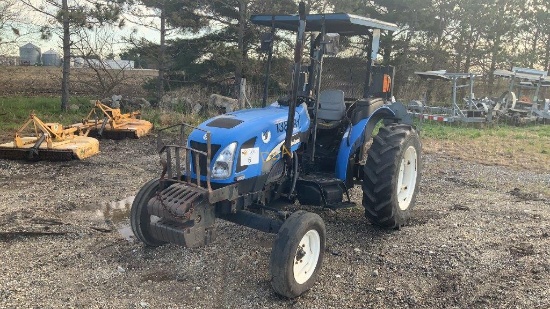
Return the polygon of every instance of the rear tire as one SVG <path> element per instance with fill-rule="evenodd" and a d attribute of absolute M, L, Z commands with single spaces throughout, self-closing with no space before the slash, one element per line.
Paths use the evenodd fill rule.
<path fill-rule="evenodd" d="M 421 144 L 417 133 L 411 126 L 402 124 L 393 124 L 382 128 L 374 138 L 372 145 L 369 150 L 367 161 L 364 167 L 363 190 L 363 205 L 365 209 L 365 216 L 374 224 L 386 228 L 398 228 L 406 224 L 410 217 L 415 202 L 420 180 L 421 162 Z"/>
<path fill-rule="evenodd" d="M 278 233 L 272 249 L 270 261 L 271 282 L 276 293 L 289 298 L 294 298 L 302 294 L 311 288 L 317 280 L 318 274 L 322 266 L 325 248 L 326 231 L 324 223 L 320 216 L 316 214 L 304 211 L 297 211 L 290 216 L 283 224 Z"/>
<path fill-rule="evenodd" d="M 150 232 L 150 225 L 154 219 L 158 219 L 158 217 L 150 215 L 147 209 L 147 204 L 152 197 L 154 197 L 159 188 L 159 179 L 153 179 L 142 186 L 142 187 L 137 194 L 132 204 L 130 217 L 131 227 L 135 236 L 147 246 L 154 247 L 160 246 L 166 243 L 153 237 Z"/>

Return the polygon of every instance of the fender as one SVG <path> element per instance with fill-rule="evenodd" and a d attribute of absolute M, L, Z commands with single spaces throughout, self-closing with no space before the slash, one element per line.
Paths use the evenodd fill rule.
<path fill-rule="evenodd" d="M 396 116 L 393 110 L 386 106 L 382 106 L 376 110 L 368 117 L 361 120 L 354 125 L 349 125 L 343 136 L 340 146 L 337 158 L 335 176 L 345 182 L 347 175 L 347 167 L 350 155 L 356 151 L 366 140 L 370 139 L 375 126 L 381 120 L 387 118 L 395 118 Z"/>

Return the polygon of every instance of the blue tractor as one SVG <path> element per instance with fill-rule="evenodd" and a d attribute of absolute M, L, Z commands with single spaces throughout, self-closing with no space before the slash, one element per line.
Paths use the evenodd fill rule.
<path fill-rule="evenodd" d="M 312 287 L 318 276 L 324 256 L 326 235 L 324 222 L 319 215 L 301 210 L 293 212 L 285 211 L 283 207 L 295 203 L 330 208 L 353 207 L 348 191 L 355 185 L 362 186 L 365 215 L 374 225 L 391 229 L 402 227 L 409 218 L 416 199 L 421 167 L 421 148 L 419 137 L 402 105 L 391 102 L 393 68 L 372 65 L 377 53 L 381 31 L 394 31 L 398 28 L 393 24 L 359 16 L 339 13 L 306 15 L 304 3 L 300 3 L 299 15 L 255 15 L 251 17 L 252 23 L 271 27 L 271 34 L 277 29 L 296 31 L 296 39 L 291 95 L 275 102 L 265 107 L 230 112 L 210 119 L 195 127 L 182 124 L 179 142 L 160 144 L 161 161 L 164 167 L 160 177 L 149 181 L 139 190 L 131 209 L 131 223 L 134 234 L 147 246 L 159 246 L 169 242 L 191 248 L 206 245 L 215 240 L 215 218 L 222 219 L 276 235 L 270 259 L 271 282 L 276 293 L 290 298 L 297 297 Z M 349 99 L 341 89 L 321 89 L 323 57 L 337 50 L 336 43 L 340 36 L 362 36 L 366 38 L 368 55 L 362 98 Z M 270 61 L 274 35 L 266 41 Z M 306 37 L 310 39 L 308 46 L 309 58 L 303 59 Z M 269 86 L 269 63 L 265 86 Z M 379 132 L 372 137 L 376 128 Z"/>

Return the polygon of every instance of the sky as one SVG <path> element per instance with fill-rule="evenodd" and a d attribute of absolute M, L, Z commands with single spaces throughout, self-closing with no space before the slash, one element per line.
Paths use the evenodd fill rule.
<path fill-rule="evenodd" d="M 17 39 L 16 44 L 12 44 L 0 50 L 0 54 L 15 55 L 19 54 L 18 48 L 28 43 L 32 43 L 40 48 L 42 53 L 51 49 L 62 55 L 62 41 L 58 34 L 54 34 L 50 40 L 42 40 L 38 31 L 42 25 L 48 25 L 48 20 L 45 15 L 35 11 L 18 1 L 15 8 L 20 13 L 17 21 L 13 26 L 19 30 L 22 35 Z M 115 27 L 113 30 L 115 34 L 114 39 L 118 43 L 113 45 L 114 54 L 118 54 L 128 46 L 123 41 L 123 37 L 127 37 L 131 35 L 133 31 L 137 31 L 134 35 L 140 37 L 144 37 L 153 42 L 158 42 L 159 33 L 154 30 L 147 27 L 135 24 L 131 22 L 132 18 L 126 16 L 126 25 L 121 29 Z M 13 35 L 9 29 L 5 29 L 3 35 L 9 35 L 13 39 Z M 35 4 L 39 4 L 41 0 L 33 0 Z M 154 23 L 155 19 L 149 19 L 149 21 Z"/>

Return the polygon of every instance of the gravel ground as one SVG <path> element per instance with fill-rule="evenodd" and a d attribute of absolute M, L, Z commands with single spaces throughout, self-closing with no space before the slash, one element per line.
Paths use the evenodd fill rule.
<path fill-rule="evenodd" d="M 143 183 L 159 174 L 153 137 L 139 140 L 101 141 L 102 154 L 80 162 L 53 163 L 49 162 L 28 163 L 0 160 L 0 308 L 358 308 L 550 308 L 550 197 L 543 193 L 550 185 L 550 174 L 472 163 L 434 153 L 425 155 L 422 184 L 411 224 L 397 231 L 386 231 L 375 228 L 364 218 L 361 207 L 336 211 L 318 210 L 327 225 L 327 251 L 318 283 L 309 292 L 292 301 L 275 295 L 269 284 L 268 261 L 274 236 L 220 221 L 218 225 L 218 238 L 214 244 L 201 249 L 186 249 L 172 245 L 149 249 L 133 239 L 127 218 L 128 210 L 133 197 Z M 353 199 L 360 203 L 361 191 L 353 189 Z"/>

